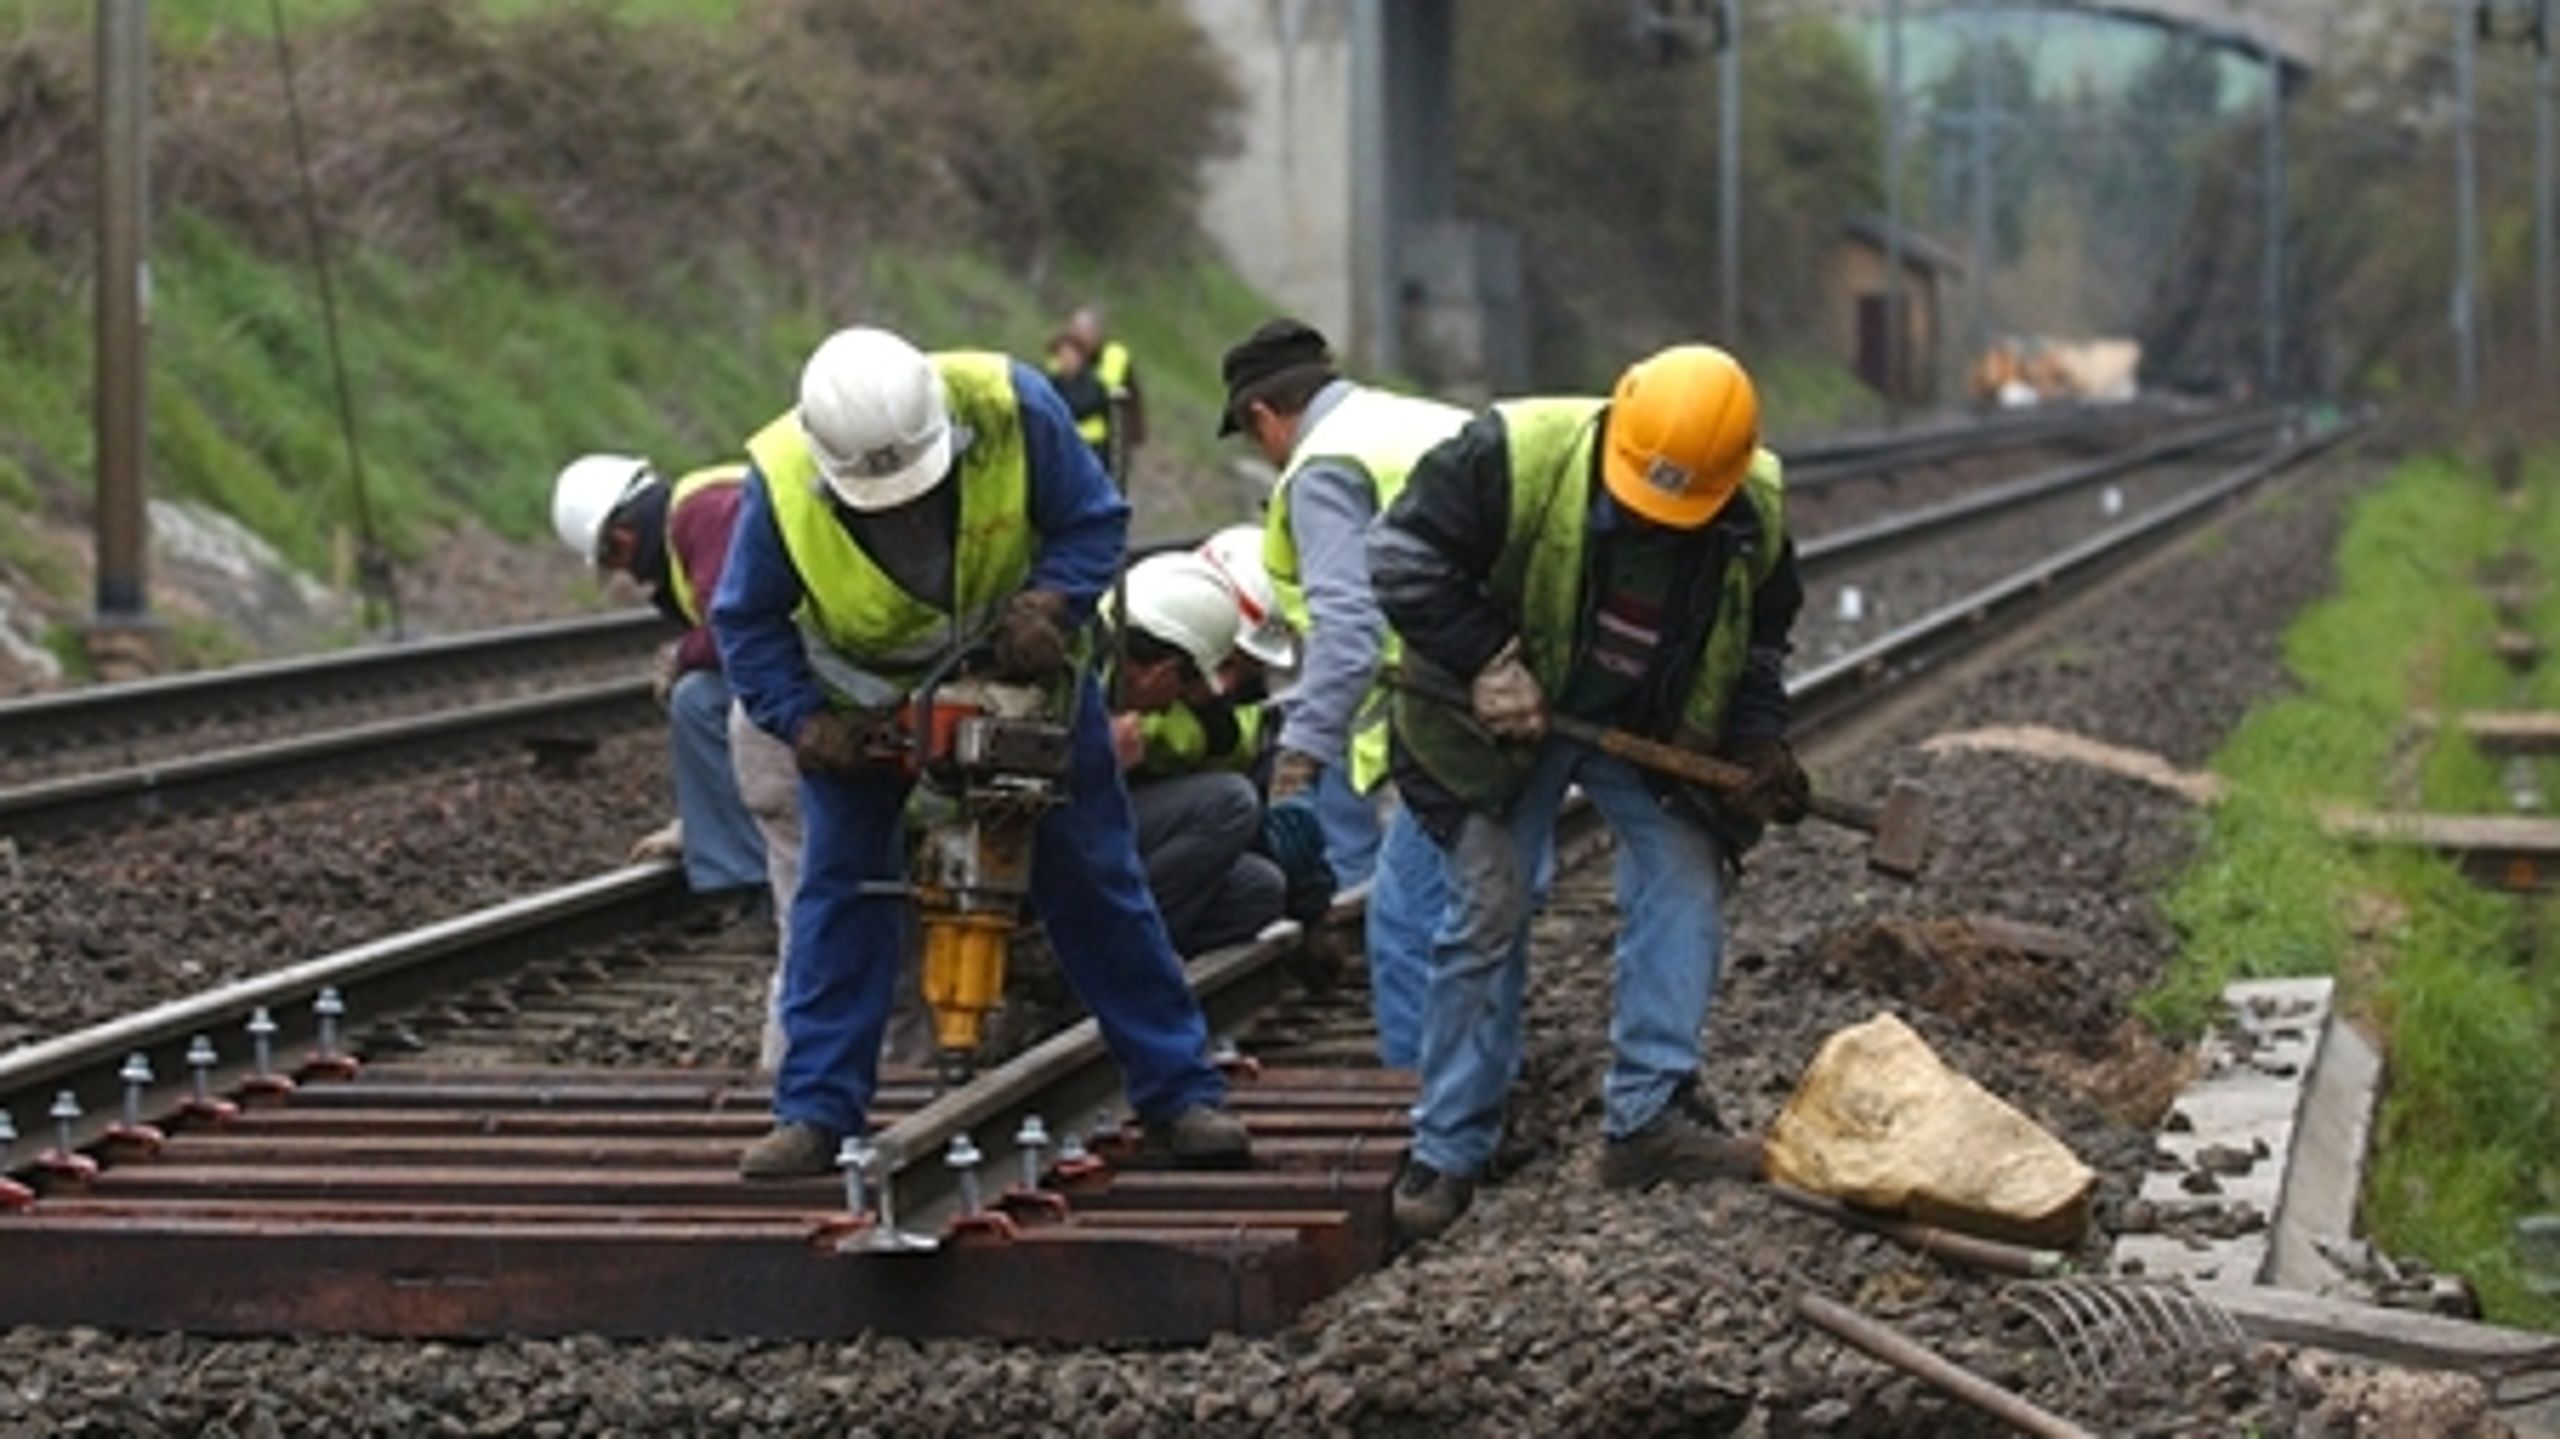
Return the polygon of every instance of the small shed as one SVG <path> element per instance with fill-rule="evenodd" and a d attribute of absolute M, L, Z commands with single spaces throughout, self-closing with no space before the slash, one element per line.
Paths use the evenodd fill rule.
<path fill-rule="evenodd" d="M 1881 217 L 1861 214 L 1846 221 L 1825 267 L 1824 308 L 1831 347 L 1871 387 L 1883 394 L 1888 380 L 1887 261 L 1891 231 Z M 1937 395 L 1937 359 L 1944 334 L 1944 291 L 1964 280 L 1965 262 L 1946 244 L 1906 227 L 1901 232 L 1903 279 L 1899 398 L 1908 403 L 1925 403 Z"/>

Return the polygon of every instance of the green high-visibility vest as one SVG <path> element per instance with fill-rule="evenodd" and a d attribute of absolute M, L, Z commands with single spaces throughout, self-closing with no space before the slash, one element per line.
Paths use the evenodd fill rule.
<path fill-rule="evenodd" d="M 722 485 L 736 485 L 743 482 L 747 467 L 741 462 L 727 462 L 695 470 L 679 478 L 672 489 L 667 509 L 668 538 L 665 548 L 668 564 L 671 597 L 688 625 L 701 626 L 705 619 L 697 587 L 687 568 L 681 551 L 673 542 L 673 518 L 686 500 L 702 490 Z"/>
<path fill-rule="evenodd" d="M 1079 436 L 1090 446 L 1099 450 L 1109 439 L 1112 411 L 1109 401 L 1125 399 L 1133 363 L 1128 347 L 1117 341 L 1106 341 L 1091 363 L 1096 378 L 1104 390 L 1107 402 L 1103 408 L 1076 421 Z"/>
<path fill-rule="evenodd" d="M 1586 548 L 1594 454 L 1608 402 L 1597 399 L 1541 399 L 1495 405 L 1505 427 L 1510 473 L 1509 517 L 1504 549 L 1487 584 L 1494 600 L 1518 622 L 1523 661 L 1549 696 L 1562 694 L 1578 655 L 1588 584 Z M 1725 710 L 1748 657 L 1754 592 L 1777 567 L 1783 550 L 1783 470 L 1779 457 L 1764 448 L 1756 453 L 1741 490 L 1760 520 L 1762 542 L 1725 570 L 1713 623 L 1706 632 L 1671 740 L 1697 749 L 1714 745 L 1721 737 Z M 1445 705 L 1401 693 L 1394 701 L 1394 728 L 1410 754 L 1433 779 L 1467 802 L 1489 813 L 1504 813 L 1534 762 L 1534 745 L 1493 742 Z"/>
<path fill-rule="evenodd" d="M 1206 726 L 1192 706 L 1179 700 L 1164 710 L 1140 716 L 1139 727 L 1144 753 L 1133 773 L 1144 778 L 1169 778 L 1214 771 L 1242 772 L 1249 769 L 1258 754 L 1263 705 L 1243 703 L 1232 708 L 1236 729 L 1235 743 L 1224 749 L 1212 749 Z"/>
<path fill-rule="evenodd" d="M 800 618 L 803 635 L 869 681 L 843 697 L 868 706 L 901 697 L 956 640 L 976 635 L 1029 577 L 1037 540 L 1030 519 L 1030 475 L 1019 407 L 1005 356 L 978 352 L 946 352 L 929 357 L 944 381 L 952 424 L 967 430 L 969 444 L 955 459 L 956 473 L 945 482 L 959 485 L 953 610 L 907 592 L 861 548 L 838 517 L 794 409 L 781 415 L 748 441 L 747 451 L 766 481 L 777 527 L 806 595 Z"/>
<path fill-rule="evenodd" d="M 1323 643 L 1306 602 L 1296 543 L 1290 525 L 1290 501 L 1295 477 L 1315 463 L 1331 463 L 1366 475 L 1375 489 L 1375 510 L 1382 514 L 1401 492 L 1413 468 L 1430 448 L 1454 435 L 1471 418 L 1465 410 L 1442 403 L 1359 386 L 1326 412 L 1312 429 L 1301 436 L 1269 499 L 1262 554 L 1283 613 L 1311 645 Z M 1349 761 L 1354 788 L 1366 794 L 1386 777 L 1389 759 L 1387 713 L 1380 689 L 1373 685 L 1351 730 Z M 1384 637 L 1379 662 L 1394 664 L 1400 649 L 1391 630 Z"/>

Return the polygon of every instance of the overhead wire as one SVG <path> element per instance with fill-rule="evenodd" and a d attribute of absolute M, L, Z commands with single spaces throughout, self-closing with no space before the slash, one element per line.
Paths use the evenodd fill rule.
<path fill-rule="evenodd" d="M 281 0 L 269 0 L 272 39 L 286 104 L 288 126 L 299 179 L 299 193 L 317 285 L 358 536 L 357 577 L 369 627 L 383 626 L 394 640 L 402 636 L 403 622 L 395 571 L 389 552 L 381 543 L 363 462 L 337 311 L 332 270 L 318 200 Z"/>

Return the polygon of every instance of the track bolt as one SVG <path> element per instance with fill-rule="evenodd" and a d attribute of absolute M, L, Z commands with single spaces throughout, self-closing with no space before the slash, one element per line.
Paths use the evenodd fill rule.
<path fill-rule="evenodd" d="M 211 1092 L 211 1071 L 218 1061 L 218 1054 L 209 1036 L 198 1033 L 191 1040 L 184 1059 L 191 1071 L 191 1096 L 185 1107 L 189 1114 L 219 1124 L 237 1117 L 239 1107 L 227 1099 L 217 1098 Z"/>
<path fill-rule="evenodd" d="M 963 1217 L 976 1218 L 983 1209 L 977 1168 L 983 1157 L 968 1134 L 963 1132 L 953 1136 L 946 1152 L 945 1163 L 957 1176 Z"/>
<path fill-rule="evenodd" d="M 255 1008 L 246 1028 L 253 1038 L 254 1076 L 262 1081 L 273 1076 L 272 1053 L 273 1038 L 278 1028 L 266 1007 Z"/>
<path fill-rule="evenodd" d="M 848 1215 L 860 1216 L 868 1212 L 870 1207 L 867 1200 L 868 1172 L 873 1161 L 872 1148 L 862 1135 L 848 1135 L 841 1143 L 836 1160 L 843 1177 Z"/>
<path fill-rule="evenodd" d="M 313 1001 L 313 1010 L 316 1020 L 317 1042 L 310 1066 L 315 1072 L 339 1078 L 352 1078 L 359 1067 L 358 1061 L 341 1047 L 340 1022 L 348 1009 L 339 990 L 334 987 L 323 987 Z"/>
<path fill-rule="evenodd" d="M 218 1057 L 208 1035 L 198 1034 L 192 1038 L 184 1059 L 191 1070 L 191 1092 L 195 1104 L 200 1107 L 209 1107 L 212 1099 L 210 1088 L 210 1072 Z"/>
<path fill-rule="evenodd" d="M 1019 1152 L 1023 1190 L 1036 1192 L 1040 1187 L 1044 1169 L 1042 1157 L 1051 1142 L 1043 1120 L 1037 1113 L 1025 1116 L 1014 1138 Z"/>
<path fill-rule="evenodd" d="M 318 1037 L 317 1057 L 324 1063 L 334 1062 L 338 1057 L 338 1022 L 345 1012 L 344 1000 L 335 987 L 324 987 L 313 1002 L 313 1011 L 317 1019 Z"/>
<path fill-rule="evenodd" d="M 274 1038 L 280 1029 L 265 1006 L 254 1008 L 246 1028 L 252 1039 L 252 1074 L 244 1086 L 245 1091 L 252 1094 L 276 1095 L 290 1092 L 294 1087 L 293 1080 L 274 1072 L 273 1059 Z"/>
<path fill-rule="evenodd" d="M 39 1168 L 77 1183 L 97 1175 L 98 1165 L 94 1159 L 75 1150 L 73 1146 L 73 1126 L 83 1112 L 74 1092 L 68 1088 L 59 1091 L 48 1112 L 55 1124 L 56 1148 L 38 1158 Z"/>
<path fill-rule="evenodd" d="M 35 1200 L 34 1192 L 8 1177 L 8 1153 L 19 1138 L 12 1119 L 6 1108 L 0 1108 L 0 1212 L 11 1212 L 23 1210 L 32 1206 Z"/>
<path fill-rule="evenodd" d="M 111 1141 L 155 1152 L 166 1139 L 160 1130 L 142 1122 L 142 1098 L 155 1077 L 146 1053 L 137 1051 L 129 1055 L 118 1076 L 123 1085 L 122 1119 L 107 1132 Z"/>
<path fill-rule="evenodd" d="M 143 1093 L 153 1081 L 154 1075 L 146 1053 L 137 1051 L 131 1053 L 119 1072 L 119 1078 L 123 1084 L 123 1124 L 128 1128 L 139 1128 L 142 1122 L 141 1111 Z"/>

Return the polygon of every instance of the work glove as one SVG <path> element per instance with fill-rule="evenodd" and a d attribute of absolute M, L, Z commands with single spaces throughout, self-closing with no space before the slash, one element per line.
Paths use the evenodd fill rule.
<path fill-rule="evenodd" d="M 817 711 L 804 720 L 793 738 L 792 751 L 801 772 L 850 778 L 865 774 L 881 766 L 874 752 L 880 717 L 864 712 L 828 708 Z"/>
<path fill-rule="evenodd" d="M 1268 802 L 1275 805 L 1311 791 L 1321 777 L 1323 766 L 1321 761 L 1305 752 L 1283 747 L 1275 755 L 1267 793 Z"/>
<path fill-rule="evenodd" d="M 1054 591 L 1032 589 L 1018 592 L 1007 599 L 994 631 L 992 645 L 997 678 L 1038 685 L 1053 680 L 1065 670 L 1068 660 L 1068 643 L 1065 625 L 1068 603 L 1065 596 Z"/>
<path fill-rule="evenodd" d="M 678 858 L 681 854 L 683 846 L 682 822 L 679 818 L 642 836 L 631 846 L 628 857 L 631 863 L 641 863 L 653 860 Z"/>
<path fill-rule="evenodd" d="M 1536 741 L 1546 733 L 1545 696 L 1537 680 L 1522 660 L 1520 641 L 1514 637 L 1481 668 L 1471 682 L 1470 698 L 1474 717 L 1484 730 L 1502 740 Z"/>
<path fill-rule="evenodd" d="M 1756 824 L 1796 824 L 1808 815 L 1812 794 L 1809 780 L 1785 741 L 1777 736 L 1757 736 L 1733 741 L 1724 746 L 1724 757 L 1749 771 L 1746 781 L 1724 799 L 1727 806 L 1739 817 Z"/>

